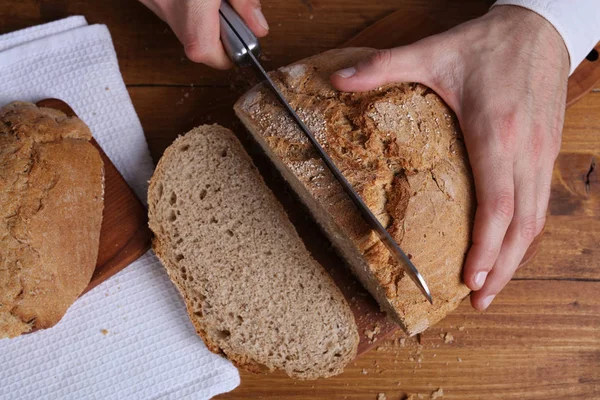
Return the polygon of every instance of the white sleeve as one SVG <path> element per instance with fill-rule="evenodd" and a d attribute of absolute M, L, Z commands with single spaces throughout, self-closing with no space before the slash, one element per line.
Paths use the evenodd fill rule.
<path fill-rule="evenodd" d="M 562 37 L 569 52 L 571 68 L 571 74 L 575 69 L 594 47 L 600 39 L 600 0 L 499 0 L 492 6 L 503 5 L 515 5 L 523 7 L 536 12 L 550 22 Z"/>

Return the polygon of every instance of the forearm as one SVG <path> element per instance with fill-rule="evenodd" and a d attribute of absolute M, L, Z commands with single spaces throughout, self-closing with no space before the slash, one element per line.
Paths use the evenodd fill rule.
<path fill-rule="evenodd" d="M 506 5 L 517 5 L 531 10 L 541 15 L 552 24 L 562 37 L 568 50 L 571 64 L 570 70 L 571 74 L 575 69 L 593 48 L 600 39 L 600 0 L 498 0 L 493 6 Z"/>

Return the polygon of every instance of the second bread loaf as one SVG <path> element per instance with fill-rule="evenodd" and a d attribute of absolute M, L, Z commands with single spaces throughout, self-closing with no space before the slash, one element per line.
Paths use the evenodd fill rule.
<path fill-rule="evenodd" d="M 330 51 L 298 62 L 272 73 L 273 79 L 359 194 L 409 256 L 428 282 L 435 303 L 431 306 L 366 223 L 354 205 L 318 156 L 307 139 L 264 85 L 258 85 L 243 96 L 235 105 L 236 113 L 313 214 L 362 283 L 376 299 L 384 310 L 410 334 L 419 333 L 438 321 L 455 308 L 470 291 L 461 281 L 462 264 L 469 245 L 475 199 L 470 169 L 461 133 L 453 113 L 433 91 L 419 84 L 394 84 L 365 93 L 339 93 L 330 85 L 329 76 L 336 71 L 351 66 L 373 53 L 373 49 L 350 48 Z"/>

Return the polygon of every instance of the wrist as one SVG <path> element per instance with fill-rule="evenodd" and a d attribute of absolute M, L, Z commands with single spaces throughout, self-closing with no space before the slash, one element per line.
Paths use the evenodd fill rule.
<path fill-rule="evenodd" d="M 570 68 L 570 58 L 568 49 L 563 38 L 554 25 L 541 15 L 534 11 L 517 5 L 500 5 L 492 8 L 486 16 L 500 20 L 505 25 L 507 32 L 512 32 L 516 33 L 522 37 L 523 41 L 528 40 L 535 41 L 536 47 L 544 54 L 539 54 L 550 61 L 562 71 L 566 70 L 567 75 Z"/>

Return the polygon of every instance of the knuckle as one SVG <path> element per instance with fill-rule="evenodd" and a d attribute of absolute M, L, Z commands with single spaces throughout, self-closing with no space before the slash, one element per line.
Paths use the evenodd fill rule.
<path fill-rule="evenodd" d="M 480 261 L 479 266 L 480 270 L 486 272 L 490 272 L 493 268 L 498 256 L 499 249 L 487 247 L 481 247 L 480 250 Z"/>
<path fill-rule="evenodd" d="M 391 49 L 380 49 L 382 50 L 377 50 L 375 54 L 370 58 L 369 63 L 372 66 L 376 68 L 385 70 L 391 67 L 392 61 L 392 53 Z"/>
<path fill-rule="evenodd" d="M 201 45 L 195 41 L 184 40 L 184 50 L 187 57 L 192 61 L 198 63 L 204 63 L 210 60 L 210 53 L 209 49 L 205 46 Z"/>
<path fill-rule="evenodd" d="M 506 192 L 498 194 L 490 203 L 488 207 L 489 207 L 489 211 L 499 219 L 504 222 L 512 220 L 514 213 L 514 198 L 512 194 Z"/>
<path fill-rule="evenodd" d="M 498 139 L 501 146 L 503 152 L 511 152 L 516 150 L 517 141 L 518 135 L 518 116 L 516 111 L 510 111 L 499 117 L 496 123 L 499 131 Z"/>
<path fill-rule="evenodd" d="M 517 221 L 517 225 L 519 233 L 524 240 L 530 242 L 537 236 L 538 232 L 538 218 L 534 215 L 525 215 L 520 217 L 519 217 Z"/>

